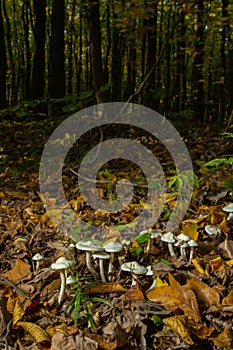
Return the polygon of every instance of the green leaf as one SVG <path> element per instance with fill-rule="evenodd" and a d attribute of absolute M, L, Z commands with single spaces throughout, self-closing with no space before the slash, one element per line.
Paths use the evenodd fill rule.
<path fill-rule="evenodd" d="M 142 244 L 146 242 L 147 242 L 147 240 L 152 236 L 148 233 L 143 233 L 145 234 L 139 235 L 135 238 L 134 239 L 137 243 Z"/>
<path fill-rule="evenodd" d="M 153 315 L 151 318 L 151 319 L 154 323 L 157 327 L 158 326 L 162 325 L 162 321 L 160 317 L 156 315 Z"/>

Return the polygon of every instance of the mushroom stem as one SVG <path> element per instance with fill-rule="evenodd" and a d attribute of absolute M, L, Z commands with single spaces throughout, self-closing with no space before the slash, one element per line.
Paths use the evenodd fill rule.
<path fill-rule="evenodd" d="M 132 282 L 131 286 L 136 286 L 137 284 L 137 275 L 133 273 L 132 274 Z"/>
<path fill-rule="evenodd" d="M 176 256 L 173 248 L 173 244 L 172 243 L 168 243 L 168 249 L 171 256 L 172 258 L 172 256 Z"/>
<path fill-rule="evenodd" d="M 194 251 L 194 247 L 190 247 L 190 251 L 189 262 L 191 262 L 193 258 Z"/>
<path fill-rule="evenodd" d="M 111 281 L 112 281 L 112 277 L 113 265 L 115 254 L 116 253 L 112 252 L 111 251 L 110 256 L 108 271 L 108 280 Z"/>
<path fill-rule="evenodd" d="M 149 238 L 147 244 L 146 250 L 146 254 L 149 254 L 153 241 L 153 239 L 151 238 Z"/>
<path fill-rule="evenodd" d="M 61 283 L 58 299 L 58 304 L 60 304 L 62 302 L 64 294 L 66 282 L 66 279 L 64 271 L 60 271 L 60 275 Z"/>
<path fill-rule="evenodd" d="M 99 259 L 100 276 L 103 283 L 106 283 L 106 280 L 104 272 L 104 261 L 103 259 Z"/>
<path fill-rule="evenodd" d="M 91 253 L 90 251 L 86 251 L 86 265 L 88 269 L 91 273 L 94 278 L 97 279 L 99 278 L 98 274 L 93 267 L 91 263 Z"/>

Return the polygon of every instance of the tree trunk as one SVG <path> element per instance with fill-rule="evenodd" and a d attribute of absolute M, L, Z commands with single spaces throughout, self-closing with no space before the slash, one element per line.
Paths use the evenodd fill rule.
<path fill-rule="evenodd" d="M 30 84 L 30 99 L 39 99 L 44 97 L 44 88 L 45 80 L 44 82 L 45 66 L 45 33 L 46 15 L 45 8 L 46 4 L 46 0 L 33 0 L 34 8 L 35 19 L 34 36 L 34 50 L 33 65 L 32 76 Z"/>
<path fill-rule="evenodd" d="M 51 28 L 50 51 L 50 71 L 49 75 L 50 79 L 50 93 L 52 98 L 61 98 L 65 96 L 65 79 L 64 56 L 64 0 L 53 0 L 52 12 L 51 21 Z"/>
<path fill-rule="evenodd" d="M 102 60 L 101 39 L 100 19 L 99 6 L 99 1 L 92 2 L 94 1 L 88 0 L 88 12 L 89 30 L 90 34 L 91 54 L 92 69 L 93 75 L 94 85 L 97 102 L 99 104 L 107 101 L 107 91 L 100 91 L 106 84 L 106 79 L 104 73 Z"/>
<path fill-rule="evenodd" d="M 156 61 L 157 45 L 156 46 L 157 38 L 157 2 L 152 5 L 148 5 L 147 11 L 152 6 L 154 7 L 150 13 L 150 17 L 144 20 L 145 35 L 144 36 L 145 47 L 144 52 L 144 69 L 143 76 L 145 77 L 150 71 Z M 150 76 L 145 87 L 143 92 L 144 94 L 143 103 L 147 106 L 151 108 L 157 108 L 154 97 L 155 89 L 155 69 Z"/>
<path fill-rule="evenodd" d="M 0 109 L 7 107 L 6 92 L 6 78 L 7 64 L 6 53 L 5 40 L 3 23 L 2 6 L 2 0 L 0 0 L 0 55 L 1 59 L 0 70 Z"/>
<path fill-rule="evenodd" d="M 203 75 L 204 57 L 204 25 L 203 20 L 204 4 L 203 0 L 199 0 L 195 6 L 194 30 L 195 37 L 194 42 L 195 50 L 195 54 L 193 68 L 193 97 L 192 95 L 193 103 L 193 108 L 196 116 L 196 120 L 202 122 L 204 121 L 204 89 L 203 85 L 204 79 Z"/>

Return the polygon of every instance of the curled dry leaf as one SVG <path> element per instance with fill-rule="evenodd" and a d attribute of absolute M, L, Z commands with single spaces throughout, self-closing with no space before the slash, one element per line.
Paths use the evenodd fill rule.
<path fill-rule="evenodd" d="M 114 282 L 110 282 L 106 283 L 98 283 L 90 287 L 85 290 L 86 294 L 93 294 L 100 293 L 104 294 L 113 293 L 118 293 L 125 292 L 126 290 L 121 284 Z"/>
<path fill-rule="evenodd" d="M 226 306 L 227 305 L 233 305 L 233 290 L 231 290 L 227 296 L 222 300 L 222 305 Z"/>
<path fill-rule="evenodd" d="M 50 338 L 49 336 L 42 328 L 37 325 L 30 322 L 26 322 L 20 321 L 24 315 L 25 312 L 23 310 L 19 302 L 17 300 L 15 306 L 15 307 L 13 315 L 13 327 L 15 328 L 19 328 L 21 327 L 31 335 L 36 343 L 49 342 L 50 342 Z"/>
<path fill-rule="evenodd" d="M 208 286 L 208 285 L 196 278 L 190 278 L 185 286 L 187 288 L 191 289 L 195 294 L 197 298 L 198 304 L 202 310 L 205 310 L 212 306 L 216 306 L 218 308 L 220 305 L 220 297 L 218 292 L 214 289 Z"/>
<path fill-rule="evenodd" d="M 117 345 L 115 342 L 110 342 L 106 341 L 106 340 L 103 336 L 95 334 L 86 334 L 86 338 L 87 337 L 97 342 L 99 350 L 112 350 L 116 349 Z"/>
<path fill-rule="evenodd" d="M 190 345 L 194 344 L 189 331 L 187 328 L 187 320 L 185 316 L 174 316 L 172 317 L 171 317 L 163 319 L 163 323 L 168 326 L 177 334 L 188 344 Z"/>
<path fill-rule="evenodd" d="M 33 323 L 29 322 L 24 322 L 20 321 L 15 325 L 16 328 L 21 327 L 31 335 L 36 343 L 50 342 L 50 338 L 48 334 L 39 326 Z"/>

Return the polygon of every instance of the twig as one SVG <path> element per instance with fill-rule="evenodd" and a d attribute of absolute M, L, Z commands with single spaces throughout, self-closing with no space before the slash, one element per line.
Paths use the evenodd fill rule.
<path fill-rule="evenodd" d="M 25 299 L 30 300 L 30 297 L 29 297 L 21 290 L 13 283 L 0 274 L 0 279 L 4 281 L 4 282 L 10 286 L 18 293 L 24 297 L 24 299 L 22 303 L 24 303 Z"/>

